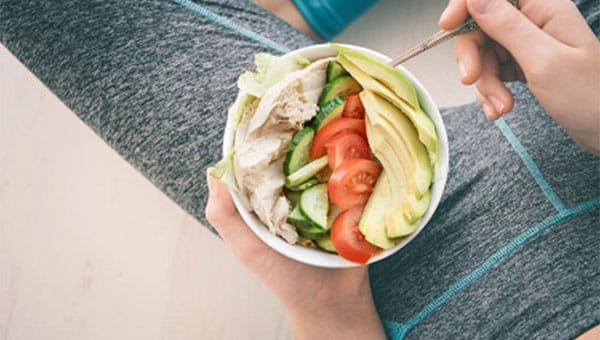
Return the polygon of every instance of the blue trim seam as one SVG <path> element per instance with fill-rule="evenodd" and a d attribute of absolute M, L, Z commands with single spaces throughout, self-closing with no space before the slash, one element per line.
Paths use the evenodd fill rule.
<path fill-rule="evenodd" d="M 565 209 L 546 219 L 522 233 L 505 246 L 493 254 L 471 272 L 452 285 L 444 292 L 428 304 L 406 322 L 402 323 L 387 320 L 383 322 L 390 339 L 402 340 L 408 333 L 414 327 L 448 302 L 460 292 L 469 286 L 479 278 L 493 269 L 496 265 L 514 252 L 528 243 L 545 231 L 565 221 L 570 218 L 594 209 L 600 206 L 600 197 L 578 205 L 570 209 Z"/>
<path fill-rule="evenodd" d="M 260 43 L 282 53 L 286 53 L 291 51 L 290 47 L 285 46 L 267 38 L 253 31 L 230 20 L 215 13 L 204 7 L 189 0 L 171 0 L 174 2 L 192 11 L 201 15 L 214 22 Z"/>
<path fill-rule="evenodd" d="M 536 164 L 519 140 L 512 131 L 503 118 L 501 118 L 495 121 L 496 125 L 517 153 L 546 197 L 558 212 L 566 211 L 567 209 L 563 202 L 560 199 L 549 184 Z"/>

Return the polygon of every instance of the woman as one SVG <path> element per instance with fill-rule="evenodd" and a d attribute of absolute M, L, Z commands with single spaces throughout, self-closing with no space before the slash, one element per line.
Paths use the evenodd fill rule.
<path fill-rule="evenodd" d="M 443 201 L 429 225 L 411 244 L 394 256 L 368 268 L 333 271 L 306 266 L 284 258 L 259 241 L 240 220 L 222 183 L 209 181 L 211 195 L 206 215 L 235 252 L 285 304 L 296 338 L 383 338 L 383 322 L 391 338 L 538 338 L 575 337 L 600 322 L 598 251 L 598 159 L 580 149 L 561 127 L 586 149 L 598 151 L 598 106 L 594 99 L 598 92 L 598 41 L 578 12 L 567 0 L 521 1 L 521 14 L 497 0 L 480 7 L 475 1 L 452 1 L 441 24 L 446 30 L 457 25 L 469 12 L 479 23 L 485 33 L 507 50 L 486 43 L 483 35 L 473 33 L 457 40 L 457 54 L 464 83 L 478 82 L 478 98 L 489 118 L 494 119 L 512 109 L 512 114 L 490 125 L 475 104 L 443 111 L 451 149 L 451 173 Z M 197 218 L 202 219 L 207 190 L 198 170 L 216 162 L 227 109 L 235 95 L 235 77 L 252 65 L 252 55 L 260 50 L 279 54 L 314 41 L 249 3 L 164 0 L 144 1 L 37 2 L 5 1 L 0 4 L 0 40 L 94 130 L 159 187 Z M 580 9 L 598 35 L 598 5 L 593 1 L 580 1 Z M 499 79 L 509 79 L 526 77 L 531 93 L 524 84 L 509 85 L 515 101 Z"/>
<path fill-rule="evenodd" d="M 384 339 L 384 327 L 391 339 L 574 338 L 600 323 L 599 255 L 598 218 L 598 160 L 578 149 L 556 123 L 560 124 L 581 147 L 595 154 L 600 152 L 600 64 L 600 45 L 576 7 L 567 0 L 520 1 L 520 12 L 504 0 L 451 0 L 440 20 L 440 26 L 448 30 L 457 27 L 470 13 L 484 32 L 473 32 L 456 39 L 455 50 L 461 78 L 464 84 L 477 83 L 477 98 L 487 118 L 496 121 L 496 127 L 485 122 L 475 105 L 445 110 L 443 114 L 450 140 L 451 164 L 448 187 L 438 211 L 426 229 L 408 246 L 393 257 L 365 269 L 330 270 L 308 266 L 286 258 L 266 246 L 246 227 L 233 206 L 226 186 L 209 177 L 210 197 L 206 212 L 208 218 L 241 261 L 251 269 L 283 303 L 286 308 L 294 336 L 298 339 Z M 592 12 L 592 27 L 598 28 L 598 7 L 583 3 L 582 8 Z M 511 84 L 509 89 L 502 81 L 526 80 L 530 91 L 522 84 Z M 516 111 L 504 120 L 499 118 L 512 110 Z M 600 329 L 595 329 L 588 336 L 597 337 Z"/>

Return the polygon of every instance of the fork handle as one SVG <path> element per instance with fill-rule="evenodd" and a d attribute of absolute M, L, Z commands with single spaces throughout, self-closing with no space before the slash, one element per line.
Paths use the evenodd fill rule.
<path fill-rule="evenodd" d="M 394 67 L 432 48 L 449 39 L 472 31 L 478 29 L 478 25 L 470 16 L 462 25 L 453 30 L 447 31 L 441 30 L 408 51 L 392 60 L 392 61 L 387 64 Z M 514 6 L 516 6 L 518 0 L 507 0 Z"/>
<path fill-rule="evenodd" d="M 417 55 L 422 53 L 438 45 L 443 42 L 456 36 L 470 32 L 477 29 L 478 27 L 477 23 L 472 19 L 468 19 L 465 23 L 453 30 L 447 31 L 442 30 L 433 35 L 408 51 L 392 60 L 389 64 L 390 66 L 394 67 L 401 64 Z"/>

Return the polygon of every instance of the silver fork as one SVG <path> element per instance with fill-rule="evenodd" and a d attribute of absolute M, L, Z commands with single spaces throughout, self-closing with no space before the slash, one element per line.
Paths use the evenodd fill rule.
<path fill-rule="evenodd" d="M 387 64 L 391 66 L 396 66 L 403 63 L 412 58 L 438 45 L 443 42 L 452 38 L 478 29 L 478 25 L 470 16 L 462 25 L 451 31 L 446 31 L 442 30 L 434 34 L 416 46 L 407 51 L 403 54 L 397 57 Z M 512 5 L 516 6 L 518 0 L 508 0 Z"/>

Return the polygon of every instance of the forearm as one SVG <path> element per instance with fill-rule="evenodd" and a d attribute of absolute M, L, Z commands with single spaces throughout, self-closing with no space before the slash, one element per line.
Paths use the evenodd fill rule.
<path fill-rule="evenodd" d="M 279 18 L 286 22 L 293 27 L 301 31 L 315 39 L 319 40 L 321 38 L 315 33 L 291 0 L 279 0 L 275 1 L 271 0 L 254 0 L 255 3 L 264 9 L 272 13 Z"/>
<path fill-rule="evenodd" d="M 316 301 L 313 307 L 287 308 L 288 318 L 294 339 L 299 340 L 324 339 L 340 340 L 357 339 L 373 340 L 386 339 L 385 333 L 380 319 L 376 311 L 368 283 L 353 297 L 348 295 L 342 302 Z"/>

